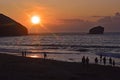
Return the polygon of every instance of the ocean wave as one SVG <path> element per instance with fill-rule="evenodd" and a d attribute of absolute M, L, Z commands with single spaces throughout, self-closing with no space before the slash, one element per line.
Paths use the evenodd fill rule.
<path fill-rule="evenodd" d="M 120 53 L 97 53 L 95 54 L 105 56 L 109 57 L 120 58 Z"/>
<path fill-rule="evenodd" d="M 54 47 L 76 47 L 89 48 L 120 48 L 120 46 L 115 46 L 107 45 L 109 46 L 105 45 L 107 46 L 95 45 L 67 45 L 61 44 L 63 45 L 57 44 L 42 44 L 44 45 L 40 44 L 22 44 L 18 46 L 41 46 L 45 47 L 43 46 Z"/>

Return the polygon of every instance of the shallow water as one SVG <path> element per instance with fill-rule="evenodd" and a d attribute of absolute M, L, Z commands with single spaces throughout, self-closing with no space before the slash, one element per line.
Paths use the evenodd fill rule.
<path fill-rule="evenodd" d="M 22 51 L 27 51 L 27 56 L 30 57 L 39 58 L 43 57 L 43 52 L 46 52 L 47 54 L 47 58 L 51 59 L 67 61 L 72 62 L 81 62 L 82 55 L 83 56 L 87 56 L 90 58 L 90 62 L 93 63 L 94 63 L 94 59 L 95 57 L 99 57 L 100 54 L 105 55 L 103 56 L 111 57 L 115 59 L 117 64 L 119 65 L 120 63 L 120 33 L 106 33 L 102 35 L 91 35 L 82 33 L 77 33 L 73 34 L 72 33 L 68 34 L 49 34 L 31 35 L 27 36 L 13 37 L 1 37 L 0 40 L 0 52 L 2 53 L 6 53 L 10 54 L 19 55 L 20 56 Z"/>

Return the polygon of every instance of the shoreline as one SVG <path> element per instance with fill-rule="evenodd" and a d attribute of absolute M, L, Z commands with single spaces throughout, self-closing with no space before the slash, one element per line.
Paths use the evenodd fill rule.
<path fill-rule="evenodd" d="M 46 59 L 46 60 L 38 58 L 33 58 L 17 56 L 6 54 L 0 54 L 0 79 L 3 80 L 74 80 L 72 79 L 77 80 L 119 80 L 120 78 L 119 76 L 120 72 L 120 68 L 118 67 L 105 66 L 101 65 L 92 64 L 84 65 L 80 63 L 72 62 L 73 63 L 69 62 L 59 61 Z"/>

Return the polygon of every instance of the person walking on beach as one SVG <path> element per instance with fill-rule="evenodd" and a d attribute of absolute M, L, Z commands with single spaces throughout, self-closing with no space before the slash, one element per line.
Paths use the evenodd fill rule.
<path fill-rule="evenodd" d="M 83 56 L 82 59 L 82 64 L 85 64 L 85 56 Z"/>
<path fill-rule="evenodd" d="M 47 55 L 45 51 L 44 54 L 44 59 L 46 59 Z"/>
<path fill-rule="evenodd" d="M 113 60 L 112 65 L 115 66 L 115 60 Z"/>
<path fill-rule="evenodd" d="M 104 57 L 103 60 L 104 66 L 106 63 L 106 57 Z"/>
<path fill-rule="evenodd" d="M 24 51 L 24 55 L 26 58 L 27 53 L 28 52 Z"/>
<path fill-rule="evenodd" d="M 95 64 L 98 64 L 98 58 L 96 56 L 95 60 Z"/>
<path fill-rule="evenodd" d="M 100 56 L 100 63 L 102 63 L 102 53 Z"/>
<path fill-rule="evenodd" d="M 109 60 L 109 64 L 112 65 L 112 58 L 110 56 Z"/>
<path fill-rule="evenodd" d="M 89 64 L 89 58 L 87 56 L 86 60 L 86 64 Z"/>
<path fill-rule="evenodd" d="M 24 52 L 22 50 L 22 57 L 24 57 Z"/>

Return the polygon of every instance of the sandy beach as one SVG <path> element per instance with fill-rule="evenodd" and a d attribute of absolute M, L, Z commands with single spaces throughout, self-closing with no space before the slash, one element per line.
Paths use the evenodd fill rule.
<path fill-rule="evenodd" d="M 51 60 L 38 59 L 22 57 L 20 56 L 16 56 L 5 54 L 0 54 L 0 80 L 119 80 L 120 78 L 119 73 L 120 75 L 120 68 L 118 67 L 107 66 L 91 64 L 87 65 L 84 65 L 80 63 L 74 63 L 66 62 Z"/>
<path fill-rule="evenodd" d="M 0 0 L 0 80 L 120 80 L 120 0 Z"/>

